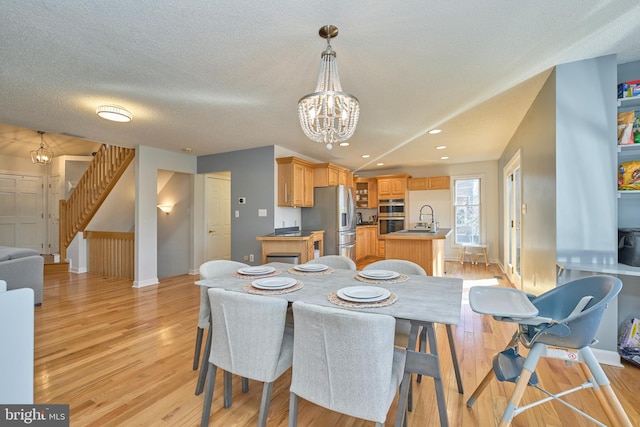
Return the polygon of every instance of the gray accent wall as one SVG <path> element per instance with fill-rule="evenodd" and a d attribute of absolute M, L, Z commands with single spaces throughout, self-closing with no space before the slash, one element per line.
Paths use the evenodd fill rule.
<path fill-rule="evenodd" d="M 517 152 L 521 150 L 522 203 L 526 206 L 526 213 L 522 214 L 521 233 L 521 267 L 522 289 L 533 294 L 539 294 L 555 286 L 555 240 L 556 236 L 555 203 L 555 145 L 556 123 L 555 100 L 556 82 L 554 70 L 543 86 L 500 158 L 498 167 L 500 202 L 500 224 L 504 224 L 504 189 L 503 172 L 504 168 Z M 500 226 L 500 259 L 504 261 L 504 227 Z"/>
<path fill-rule="evenodd" d="M 197 174 L 231 171 L 231 208 L 232 212 L 231 233 L 231 255 L 233 260 L 259 266 L 261 262 L 261 243 L 256 240 L 257 236 L 273 233 L 274 225 L 275 176 L 274 145 L 259 148 L 198 157 L 197 162 Z M 255 262 L 244 261 L 244 255 L 255 254 Z M 267 216 L 258 217 L 258 209 L 267 209 Z M 237 202 L 239 197 L 246 197 L 246 204 L 241 205 Z M 239 210 L 239 218 L 235 218 L 233 214 L 235 210 Z"/>
<path fill-rule="evenodd" d="M 174 206 L 169 214 L 164 213 L 160 209 L 156 209 L 158 229 L 157 234 L 158 279 L 184 274 L 189 271 L 190 263 L 191 226 L 190 215 L 193 182 L 192 175 L 183 173 L 171 173 L 170 178 L 158 192 L 157 201 L 162 204 L 168 202 Z"/>

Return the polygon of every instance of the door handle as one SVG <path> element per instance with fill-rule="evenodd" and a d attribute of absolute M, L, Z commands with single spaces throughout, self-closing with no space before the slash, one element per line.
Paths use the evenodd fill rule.
<path fill-rule="evenodd" d="M 215 232 L 215 230 L 208 230 L 208 234 L 216 233 Z"/>

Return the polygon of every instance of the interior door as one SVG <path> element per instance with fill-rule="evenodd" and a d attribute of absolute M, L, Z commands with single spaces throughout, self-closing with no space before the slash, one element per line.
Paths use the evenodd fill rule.
<path fill-rule="evenodd" d="M 44 201 L 43 178 L 39 176 L 0 174 L 0 245 L 34 249 L 42 253 L 44 245 Z"/>
<path fill-rule="evenodd" d="M 230 173 L 208 174 L 206 180 L 206 232 L 207 260 L 224 259 L 231 260 L 231 188 Z"/>
<path fill-rule="evenodd" d="M 522 203 L 521 196 L 521 177 L 520 156 L 519 151 L 507 165 L 504 170 L 505 218 L 505 240 L 504 244 L 505 250 L 505 262 L 506 272 L 509 279 L 517 288 L 521 288 L 521 207 Z"/>

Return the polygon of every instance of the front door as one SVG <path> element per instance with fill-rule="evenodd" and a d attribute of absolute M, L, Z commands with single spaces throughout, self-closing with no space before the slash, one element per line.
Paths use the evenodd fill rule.
<path fill-rule="evenodd" d="M 230 173 L 207 174 L 205 186 L 206 194 L 206 208 L 207 236 L 206 240 L 207 246 L 207 255 L 206 260 L 224 259 L 231 260 L 231 190 Z"/>
<path fill-rule="evenodd" d="M 504 169 L 505 219 L 505 240 L 504 244 L 505 250 L 505 260 L 506 272 L 509 279 L 516 288 L 520 288 L 521 284 L 521 178 L 520 155 L 519 150 Z"/>

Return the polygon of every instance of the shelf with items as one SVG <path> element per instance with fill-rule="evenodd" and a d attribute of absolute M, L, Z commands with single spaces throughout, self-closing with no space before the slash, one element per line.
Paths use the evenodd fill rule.
<path fill-rule="evenodd" d="M 377 183 L 375 179 L 361 178 L 357 178 L 355 182 L 355 198 L 356 208 L 377 208 L 378 205 L 377 200 Z"/>
<path fill-rule="evenodd" d="M 621 109 L 636 109 L 640 107 L 640 96 L 636 96 L 634 97 L 622 98 L 618 98 L 618 108 Z"/>
<path fill-rule="evenodd" d="M 635 197 L 636 197 L 640 198 L 640 190 L 619 190 L 618 193 L 618 198 Z"/>
<path fill-rule="evenodd" d="M 619 158 L 624 157 L 640 157 L 640 144 L 630 144 L 626 145 L 619 145 L 617 146 L 618 156 Z"/>

